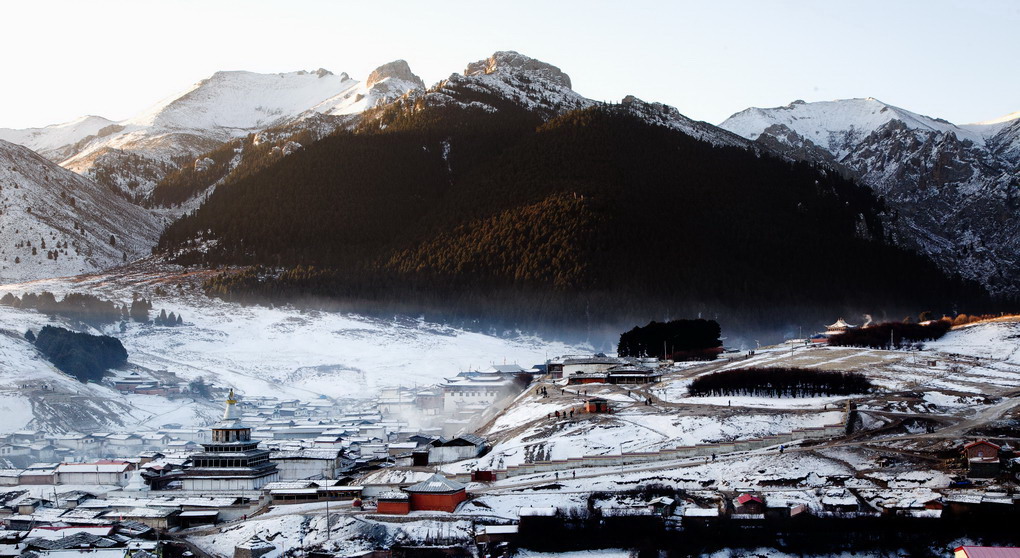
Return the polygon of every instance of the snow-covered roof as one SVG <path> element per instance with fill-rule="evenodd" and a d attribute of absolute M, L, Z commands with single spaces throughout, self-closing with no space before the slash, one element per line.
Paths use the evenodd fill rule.
<path fill-rule="evenodd" d="M 58 473 L 117 473 L 126 471 L 131 466 L 130 463 L 63 463 L 56 468 Z"/>
<path fill-rule="evenodd" d="M 557 511 L 557 507 L 523 507 L 519 509 L 518 516 L 521 517 L 551 517 L 556 515 Z"/>
<path fill-rule="evenodd" d="M 272 451 L 271 455 L 271 460 L 302 459 L 329 460 L 335 460 L 341 452 L 341 449 L 319 448 L 307 448 L 296 450 Z"/>
<path fill-rule="evenodd" d="M 519 530 L 519 525 L 484 525 L 479 527 L 480 534 L 494 535 L 497 534 L 517 534 Z"/>
<path fill-rule="evenodd" d="M 709 508 L 692 507 L 685 507 L 682 514 L 686 517 L 719 517 L 719 509 L 715 507 Z"/>
<path fill-rule="evenodd" d="M 830 325 L 826 326 L 828 330 L 841 329 L 846 329 L 856 327 L 847 323 L 843 318 L 839 318 L 836 322 Z"/>
<path fill-rule="evenodd" d="M 177 509 L 164 507 L 137 507 L 129 509 L 107 512 L 106 517 L 124 517 L 147 518 L 161 518 L 168 517 L 178 512 Z"/>

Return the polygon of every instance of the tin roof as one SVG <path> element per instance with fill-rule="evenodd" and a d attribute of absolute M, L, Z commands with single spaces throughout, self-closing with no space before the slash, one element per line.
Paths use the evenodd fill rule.
<path fill-rule="evenodd" d="M 434 474 L 433 476 L 424 481 L 405 488 L 405 491 L 412 493 L 451 493 L 465 490 L 466 486 L 465 484 L 446 478 L 438 474 Z"/>

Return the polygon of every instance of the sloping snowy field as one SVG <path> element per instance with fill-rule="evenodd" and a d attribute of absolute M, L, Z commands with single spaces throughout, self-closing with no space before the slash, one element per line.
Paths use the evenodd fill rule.
<path fill-rule="evenodd" d="M 233 387 L 246 396 L 270 396 L 308 400 L 324 396 L 342 398 L 371 398 L 380 387 L 437 384 L 465 369 L 483 369 L 494 363 L 519 363 L 526 368 L 545 361 L 547 357 L 586 349 L 526 336 L 507 338 L 465 331 L 402 316 L 386 320 L 348 314 L 240 305 L 209 298 L 197 290 L 197 279 L 176 277 L 168 281 L 162 274 L 141 272 L 120 277 L 103 275 L 74 279 L 55 279 L 0 286 L 0 294 L 51 291 L 60 299 L 67 292 L 87 292 L 121 304 L 129 303 L 133 293 L 152 299 L 155 315 L 162 309 L 182 315 L 185 325 L 174 328 L 128 322 L 123 333 L 118 323 L 93 332 L 116 336 L 128 351 L 130 364 L 151 370 L 175 373 L 184 383 L 200 377 L 217 386 Z M 134 404 L 118 393 L 99 386 L 85 386 L 54 370 L 21 336 L 28 328 L 37 331 L 45 324 L 64 325 L 36 312 L 0 306 L 0 329 L 9 333 L 0 342 L 5 364 L 0 372 L 0 385 L 10 390 L 27 381 L 56 381 L 70 391 L 93 390 L 93 396 Z M 187 412 L 171 413 L 159 397 L 131 396 L 174 416 L 161 422 L 204 423 L 199 414 L 188 418 Z M 157 285 L 169 294 L 155 295 Z"/>

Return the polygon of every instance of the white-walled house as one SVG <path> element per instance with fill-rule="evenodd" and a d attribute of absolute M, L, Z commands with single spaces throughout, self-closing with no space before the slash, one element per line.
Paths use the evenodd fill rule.
<path fill-rule="evenodd" d="M 56 468 L 57 484 L 80 485 L 104 485 L 127 486 L 131 473 L 134 468 L 133 464 L 126 462 L 114 461 L 102 462 L 92 463 L 62 463 Z"/>
<path fill-rule="evenodd" d="M 334 479 L 340 469 L 344 468 L 350 460 L 345 459 L 341 448 L 305 448 L 307 449 L 271 451 L 270 458 L 277 466 L 280 481 L 311 479 Z"/>
<path fill-rule="evenodd" d="M 513 381 L 498 373 L 481 373 L 471 376 L 462 376 L 448 380 L 446 384 L 442 385 L 444 405 L 444 412 L 451 413 L 461 407 L 471 405 L 491 405 L 507 394 L 507 390 L 511 387 Z"/>

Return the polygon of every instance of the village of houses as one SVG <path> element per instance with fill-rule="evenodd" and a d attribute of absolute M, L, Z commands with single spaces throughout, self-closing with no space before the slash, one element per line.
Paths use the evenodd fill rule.
<path fill-rule="evenodd" d="M 215 390 L 223 410 L 220 420 L 201 429 L 169 424 L 153 432 L 50 433 L 23 430 L 0 438 L 0 556 L 147 558 L 150 554 L 248 558 L 311 555 L 358 556 L 441 548 L 467 554 L 506 554 L 595 517 L 602 528 L 617 522 L 662 534 L 734 529 L 765 531 L 824 520 L 866 523 L 888 517 L 937 532 L 964 518 L 991 525 L 1018 518 L 1016 430 L 1020 361 L 1013 358 L 1018 322 L 973 325 L 917 352 L 850 349 L 797 341 L 749 352 L 728 352 L 711 362 L 676 362 L 592 354 L 559 357 L 537 365 L 504 364 L 456 373 L 440 386 L 384 388 L 375 399 L 354 405 L 324 398 L 308 401 L 247 397 L 239 390 Z M 753 397 L 691 398 L 685 388 L 695 376 L 750 365 L 811 367 L 865 372 L 879 389 L 859 396 L 773 400 Z M 133 371 L 108 379 L 118 390 L 166 395 L 173 388 Z"/>

